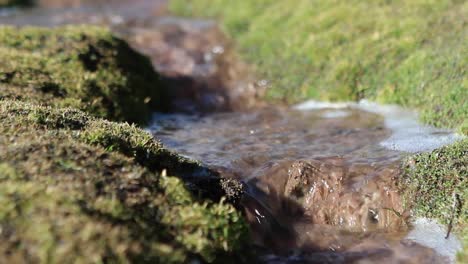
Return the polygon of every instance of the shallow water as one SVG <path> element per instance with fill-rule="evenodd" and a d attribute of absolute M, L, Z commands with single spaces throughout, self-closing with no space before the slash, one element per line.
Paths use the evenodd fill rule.
<path fill-rule="evenodd" d="M 397 184 L 401 162 L 408 153 L 428 151 L 457 140 L 458 136 L 448 131 L 419 125 L 415 113 L 393 106 L 383 106 L 365 101 L 357 103 L 331 103 L 311 101 L 292 107 L 269 107 L 257 101 L 267 87 L 267 81 L 255 81 L 249 73 L 246 66 L 237 60 L 227 41 L 213 22 L 169 17 L 164 10 L 164 1 L 139 0 L 135 1 L 114 1 L 105 5 L 98 1 L 69 1 L 70 5 L 63 6 L 63 1 L 43 0 L 44 7 L 27 11 L 14 10 L 0 11 L 0 23 L 52 26 L 65 24 L 90 23 L 108 26 L 152 59 L 153 64 L 171 87 L 171 113 L 156 113 L 149 130 L 168 147 L 182 154 L 199 160 L 225 177 L 235 178 L 245 183 L 246 193 L 241 201 L 251 226 L 253 239 L 258 246 L 263 259 L 270 263 L 450 263 L 460 246 L 455 237 L 444 240 L 444 228 L 428 220 L 417 219 L 411 225 L 410 213 L 404 210 Z"/>
<path fill-rule="evenodd" d="M 308 102 L 292 108 L 268 108 L 247 112 L 222 113 L 200 116 L 174 114 L 170 115 L 156 114 L 150 130 L 167 146 L 189 157 L 198 159 L 225 176 L 242 180 L 247 185 L 247 193 L 243 201 L 247 216 L 251 224 L 255 240 L 258 244 L 273 250 L 276 255 L 266 255 L 266 260 L 271 263 L 318 262 L 344 263 L 353 262 L 362 263 L 380 261 L 387 263 L 444 263 L 452 261 L 459 244 L 438 239 L 438 244 L 419 244 L 425 228 L 408 226 L 410 212 L 405 212 L 397 185 L 401 160 L 410 152 L 426 151 L 454 141 L 459 138 L 452 132 L 420 125 L 413 113 L 394 106 L 381 106 L 364 101 L 358 104 L 350 103 L 335 104 Z"/>

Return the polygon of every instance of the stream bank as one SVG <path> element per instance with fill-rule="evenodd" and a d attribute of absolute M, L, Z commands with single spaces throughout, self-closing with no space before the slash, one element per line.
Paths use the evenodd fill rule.
<path fill-rule="evenodd" d="M 137 1 L 131 8 L 123 4 L 112 5 L 82 6 L 71 9 L 41 9 L 10 16 L 5 19 L 9 23 L 22 25 L 31 23 L 44 26 L 53 26 L 86 22 L 109 26 L 113 31 L 150 57 L 153 65 L 161 74 L 157 81 L 143 82 L 150 85 L 161 84 L 164 106 L 151 125 L 153 133 L 168 147 L 203 162 L 202 168 L 189 182 L 189 187 L 207 171 L 233 179 L 230 185 L 242 180 L 246 193 L 240 201 L 251 224 L 254 241 L 265 250 L 264 259 L 269 262 L 325 262 L 395 261 L 439 263 L 447 260 L 435 250 L 407 240 L 405 236 L 412 227 L 407 225 L 409 214 L 399 190 L 399 176 L 406 175 L 409 184 L 414 184 L 414 193 L 422 197 L 430 197 L 444 185 L 444 191 L 434 199 L 418 200 L 429 209 L 421 212 L 447 220 L 451 195 L 455 190 L 463 195 L 463 177 L 466 173 L 466 141 L 428 154 L 422 154 L 409 159 L 406 167 L 401 168 L 403 154 L 396 149 L 390 151 L 379 143 L 396 135 L 382 114 L 346 106 L 341 108 L 331 105 L 307 112 L 300 112 L 284 107 L 270 107 L 258 102 L 267 90 L 267 82 L 263 80 L 255 81 L 245 64 L 235 62 L 227 41 L 213 22 L 197 21 L 159 16 L 165 12 L 148 8 L 150 1 Z M 109 151 L 117 150 L 134 158 L 141 166 L 148 167 L 160 156 L 144 157 L 146 146 L 137 144 L 138 148 L 129 148 L 121 142 L 121 136 L 132 139 L 134 133 L 126 132 L 119 136 L 105 134 L 106 126 L 88 138 L 88 143 L 101 144 Z M 245 234 L 242 226 L 230 223 L 235 242 Z M 234 223 L 239 220 L 228 205 L 219 215 L 232 217 Z M 420 185 L 428 173 L 437 175 L 428 185 Z M 50 79 L 28 88 L 56 86 L 50 84 Z M 213 254 L 203 251 L 202 256 L 205 261 L 213 260 Z M 434 131 L 435 136 L 451 136 L 448 131 Z M 170 163 L 162 162 L 155 171 L 168 167 Z M 156 102 L 145 97 L 138 97 L 146 104 Z M 439 171 L 440 165 L 433 159 L 439 159 L 446 166 Z M 41 123 L 50 119 L 39 114 Z M 431 202 L 443 211 L 434 211 Z M 174 155 L 174 160 L 183 160 L 182 156 Z M 190 258 L 189 252 L 178 259 Z M 192 244 L 192 250 L 201 250 Z M 184 234 L 179 239 L 190 237 Z"/>
<path fill-rule="evenodd" d="M 132 49 L 126 42 L 104 27 L 70 25 L 51 28 L 26 26 L 20 28 L 2 25 L 0 29 L 0 49 L 4 59 L 0 65 L 0 173 L 2 206 L 0 210 L 0 251 L 2 261 L 13 263 L 113 262 L 180 263 L 188 260 L 206 262 L 217 260 L 244 262 L 250 259 L 247 224 L 231 203 L 235 203 L 240 190 L 235 181 L 222 179 L 215 173 L 198 162 L 183 157 L 167 149 L 156 139 L 134 124 L 145 125 L 155 109 L 163 110 L 165 81 L 154 70 L 149 59 Z M 7 15 L 24 14 L 19 9 Z M 241 256 L 232 254 L 240 250 L 246 253 Z M 1 16 L 9 23 L 15 20 Z"/>

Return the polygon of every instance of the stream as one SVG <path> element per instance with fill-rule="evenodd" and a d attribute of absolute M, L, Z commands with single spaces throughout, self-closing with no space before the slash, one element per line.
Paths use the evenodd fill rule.
<path fill-rule="evenodd" d="M 452 263 L 461 245 L 454 235 L 445 240 L 446 228 L 429 219 L 412 219 L 410 212 L 405 211 L 398 184 L 401 163 L 408 154 L 432 150 L 455 141 L 460 137 L 450 131 L 422 125 L 418 122 L 416 113 L 394 106 L 379 105 L 365 100 L 355 103 L 332 103 L 309 101 L 293 106 L 274 106 L 266 104 L 260 99 L 270 85 L 267 80 L 258 80 L 250 73 L 249 66 L 241 62 L 233 50 L 232 46 L 213 21 L 183 19 L 170 16 L 166 10 L 165 1 L 138 0 L 134 1 L 64 1 L 42 0 L 39 7 L 28 10 L 5 10 L 0 13 L 0 24 L 55 26 L 67 24 L 89 23 L 108 26 L 136 49 L 150 57 L 155 67 L 170 87 L 170 109 L 164 113 L 155 113 L 152 123 L 147 129 L 167 147 L 185 156 L 199 160 L 224 177 L 237 179 L 244 183 L 246 191 L 241 203 L 251 227 L 252 239 L 265 263 Z"/>
<path fill-rule="evenodd" d="M 241 180 L 247 187 L 247 193 L 242 201 L 256 243 L 276 253 L 264 256 L 268 263 L 364 263 L 379 261 L 386 263 L 451 263 L 461 246 L 455 237 L 445 238 L 445 228 L 428 219 L 421 219 L 411 222 L 409 212 L 405 211 L 397 183 L 403 158 L 412 152 L 428 151 L 457 140 L 457 136 L 447 131 L 420 125 L 415 113 L 393 106 L 382 106 L 367 101 L 335 104 L 311 101 L 290 108 L 268 107 L 251 111 L 196 115 L 174 114 L 156 114 L 149 130 L 167 146 L 189 157 L 200 160 L 224 176 Z"/>

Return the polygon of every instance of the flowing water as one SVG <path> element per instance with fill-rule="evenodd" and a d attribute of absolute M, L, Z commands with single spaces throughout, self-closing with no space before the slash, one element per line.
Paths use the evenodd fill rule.
<path fill-rule="evenodd" d="M 264 105 L 259 99 L 268 87 L 268 81 L 254 79 L 249 73 L 248 67 L 237 59 L 228 42 L 213 22 L 169 17 L 165 11 L 165 1 L 138 0 L 134 1 L 64 1 L 40 0 L 42 7 L 26 11 L 10 10 L 0 12 L 0 24 L 53 26 L 65 24 L 90 23 L 108 26 L 137 49 L 149 56 L 170 87 L 170 108 L 168 113 L 157 113 L 148 129 L 168 147 L 186 156 L 199 160 L 223 176 L 240 180 L 247 189 L 241 203 L 251 227 L 252 239 L 264 261 L 270 263 L 451 263 L 460 245 L 455 236 L 444 240 L 445 228 L 428 219 L 411 219 L 409 212 L 405 211 L 399 189 L 400 164 L 407 154 L 413 152 L 428 151 L 456 140 L 457 136 L 448 131 L 419 125 L 415 113 L 392 106 L 382 106 L 368 102 L 334 104 L 310 101 L 293 107 Z"/>
<path fill-rule="evenodd" d="M 454 141 L 458 137 L 447 131 L 419 125 L 414 113 L 392 106 L 381 106 L 365 101 L 358 104 L 327 104 L 315 102 L 307 102 L 293 109 L 268 107 L 253 111 L 209 114 L 210 115 L 156 114 L 153 124 L 149 129 L 167 146 L 185 155 L 200 160 L 223 175 L 243 181 L 247 187 L 247 193 L 242 202 L 252 229 L 255 243 L 273 250 L 275 255 L 266 255 L 267 261 L 273 263 L 293 263 L 298 262 L 319 263 L 363 263 L 379 261 L 386 263 L 443 263 L 452 261 L 459 244 L 454 237 L 450 240 L 439 239 L 428 248 L 419 243 L 431 235 L 424 232 L 424 227 L 408 225 L 410 215 L 404 208 L 398 185 L 401 161 L 409 152 L 426 151 Z M 439 245 L 450 245 L 450 250 L 438 250 Z M 443 238 L 445 232 L 441 230 L 435 237 Z"/>

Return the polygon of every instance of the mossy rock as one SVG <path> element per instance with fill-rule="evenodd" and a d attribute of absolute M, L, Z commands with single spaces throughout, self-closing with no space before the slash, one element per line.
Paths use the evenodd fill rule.
<path fill-rule="evenodd" d="M 95 118 L 75 109 L 58 109 L 10 100 L 0 100 L 0 202 L 0 254 L 2 259 L 11 263 L 25 262 L 55 263 L 72 262 L 88 263 L 113 262 L 178 263 L 198 259 L 204 262 L 219 261 L 242 261 L 242 256 L 232 257 L 233 253 L 248 245 L 246 223 L 234 207 L 222 201 L 216 202 L 206 201 L 188 191 L 180 179 L 159 174 L 157 170 L 173 162 L 171 154 L 147 133 L 131 125 L 114 123 Z M 155 160 L 152 166 L 144 166 L 142 161 L 138 162 L 142 145 L 146 148 L 148 156 Z M 178 163 L 188 167 L 201 165 L 191 161 L 179 159 Z"/>
<path fill-rule="evenodd" d="M 126 42 L 113 36 L 107 29 L 88 25 L 84 26 L 68 26 L 51 29 L 47 28 L 29 27 L 19 28 L 7 26 L 0 26 L 0 54 L 3 62 L 0 66 L 0 98 L 16 99 L 61 107 L 72 107 L 86 111 L 96 116 L 118 121 L 124 121 L 141 124 L 146 122 L 154 109 L 163 109 L 163 95 L 164 91 L 159 76 L 154 70 L 149 59 L 130 48 Z"/>
<path fill-rule="evenodd" d="M 462 238 L 465 255 L 460 256 L 465 260 L 468 249 L 468 143 L 468 139 L 464 139 L 456 143 L 433 151 L 429 153 L 424 153 L 409 157 L 405 163 L 401 184 L 407 204 L 412 210 L 415 216 L 421 217 L 434 218 L 443 224 L 448 224 L 453 217 L 452 225 L 455 227 L 454 229 Z"/>

